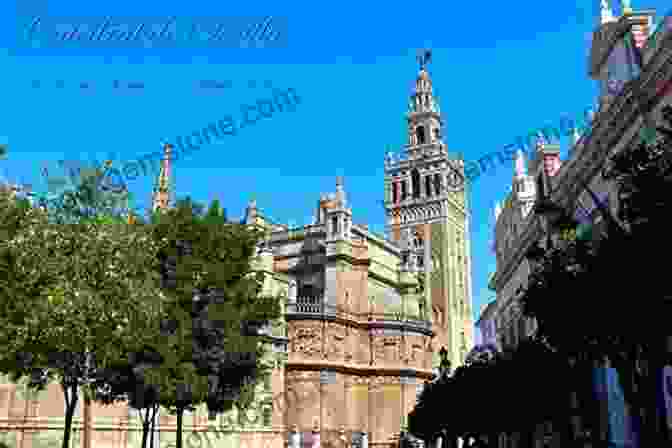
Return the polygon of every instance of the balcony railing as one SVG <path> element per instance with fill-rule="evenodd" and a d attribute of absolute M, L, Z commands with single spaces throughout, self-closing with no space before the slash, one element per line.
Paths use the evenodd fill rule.
<path fill-rule="evenodd" d="M 295 311 L 293 312 L 300 313 L 323 314 L 326 310 L 326 305 L 324 302 L 324 298 L 320 296 L 313 297 L 297 297 L 296 303 L 289 306 L 294 305 Z M 288 307 L 288 312 L 290 312 L 290 307 Z"/>
<path fill-rule="evenodd" d="M 336 306 L 325 303 L 324 297 L 297 297 L 296 301 L 287 303 L 286 313 L 289 315 L 300 315 L 329 316 L 338 317 L 359 322 L 394 323 L 414 326 L 431 331 L 431 322 L 422 319 L 416 314 L 407 314 L 402 312 L 390 313 L 376 313 L 372 312 L 360 313 L 353 312 L 340 306 Z"/>

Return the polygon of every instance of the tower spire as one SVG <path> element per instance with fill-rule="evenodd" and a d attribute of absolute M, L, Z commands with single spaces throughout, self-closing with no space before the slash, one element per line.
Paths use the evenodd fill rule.
<path fill-rule="evenodd" d="M 611 7 L 609 3 L 609 0 L 601 0 L 601 23 L 602 25 L 615 20 L 613 14 Z"/>
<path fill-rule="evenodd" d="M 421 71 L 425 70 L 426 66 L 431 60 L 431 50 L 427 49 L 419 50 L 417 59 L 420 67 L 420 71 Z"/>
<path fill-rule="evenodd" d="M 518 178 L 522 177 L 526 175 L 526 168 L 524 156 L 523 152 L 519 149 L 517 152 L 515 163 L 515 176 Z"/>
<path fill-rule="evenodd" d="M 157 182 L 154 190 L 152 211 L 156 211 L 160 209 L 164 211 L 168 208 L 172 192 L 170 187 L 171 179 L 171 162 L 173 146 L 168 143 L 163 144 L 164 150 L 164 156 L 161 165 L 161 169 L 157 179 Z"/>
<path fill-rule="evenodd" d="M 419 70 L 414 91 L 410 98 L 409 105 L 409 113 L 415 113 L 430 112 L 439 113 L 439 108 L 433 95 L 432 82 L 427 69 L 427 65 L 431 60 L 431 50 L 421 50 L 417 58 L 419 65 Z"/>
<path fill-rule="evenodd" d="M 622 15 L 625 15 L 632 14 L 633 10 L 632 9 L 630 0 L 621 0 L 621 5 Z"/>

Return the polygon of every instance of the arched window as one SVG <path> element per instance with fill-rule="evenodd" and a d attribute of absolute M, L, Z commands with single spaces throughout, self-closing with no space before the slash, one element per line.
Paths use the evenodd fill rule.
<path fill-rule="evenodd" d="M 423 126 L 418 126 L 416 129 L 417 144 L 423 144 L 426 142 L 425 129 Z"/>
<path fill-rule="evenodd" d="M 431 175 L 430 177 L 429 175 L 425 177 L 425 186 L 426 196 L 428 196 L 428 197 L 432 195 L 431 180 Z"/>
<path fill-rule="evenodd" d="M 414 169 L 411 174 L 412 186 L 412 194 L 414 198 L 419 198 L 420 196 L 420 175 L 418 170 Z"/>
<path fill-rule="evenodd" d="M 434 186 L 435 194 L 440 196 L 442 188 L 441 181 L 441 175 L 437 173 L 437 174 L 434 175 Z"/>
<path fill-rule="evenodd" d="M 545 196 L 545 192 L 543 175 L 540 174 L 537 178 L 537 197 L 543 197 Z"/>

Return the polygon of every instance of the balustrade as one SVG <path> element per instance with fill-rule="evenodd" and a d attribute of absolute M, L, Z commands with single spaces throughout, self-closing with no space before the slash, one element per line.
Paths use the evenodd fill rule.
<path fill-rule="evenodd" d="M 431 322 L 422 319 L 417 315 L 408 315 L 402 312 L 390 313 L 356 313 L 341 306 L 336 306 L 325 303 L 323 296 L 306 296 L 302 297 L 297 297 L 295 302 L 287 302 L 287 314 L 291 315 L 296 314 L 308 314 L 338 316 L 351 320 L 362 321 L 404 324 L 422 328 L 427 330 L 431 329 Z"/>

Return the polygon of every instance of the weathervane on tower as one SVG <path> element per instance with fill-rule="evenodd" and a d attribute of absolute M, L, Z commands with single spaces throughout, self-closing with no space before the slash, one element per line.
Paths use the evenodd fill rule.
<path fill-rule="evenodd" d="M 427 65 L 431 60 L 431 50 L 427 49 L 423 49 L 425 50 L 418 50 L 418 53 L 417 60 L 420 66 L 420 70 L 425 70 L 425 69 Z"/>

